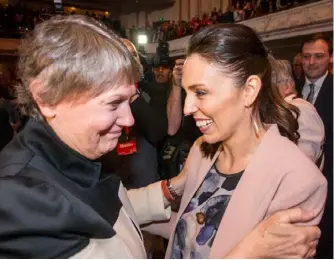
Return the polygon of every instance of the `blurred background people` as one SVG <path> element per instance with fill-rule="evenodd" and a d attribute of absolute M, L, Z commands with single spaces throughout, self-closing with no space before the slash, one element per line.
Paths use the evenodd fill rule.
<path fill-rule="evenodd" d="M 326 206 L 324 216 L 320 225 L 322 232 L 322 236 L 318 248 L 318 258 L 333 258 L 333 173 L 333 75 L 328 71 L 333 61 L 333 46 L 331 40 L 326 37 L 322 34 L 314 34 L 316 35 L 311 35 L 301 44 L 301 61 L 305 77 L 296 82 L 296 87 L 301 97 L 314 105 L 323 121 L 325 128 L 324 161 L 323 173 L 328 181 L 328 193 Z"/>
<path fill-rule="evenodd" d="M 294 80 L 292 74 L 292 70 L 290 62 L 286 60 L 277 60 L 273 57 L 270 57 L 270 60 L 272 68 L 272 76 L 271 81 L 273 86 L 277 88 L 280 94 L 289 104 L 293 105 L 299 109 L 298 124 L 299 125 L 298 132 L 300 136 L 297 143 L 299 148 L 322 170 L 324 159 L 323 146 L 325 139 L 325 129 L 322 120 L 313 105 L 305 100 L 297 96 L 298 94 L 295 88 Z"/>

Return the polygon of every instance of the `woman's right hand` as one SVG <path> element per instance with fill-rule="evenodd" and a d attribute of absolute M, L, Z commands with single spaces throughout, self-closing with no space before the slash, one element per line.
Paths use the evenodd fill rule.
<path fill-rule="evenodd" d="M 306 258 L 310 258 L 314 257 L 316 253 L 316 249 L 321 233 L 319 228 L 315 226 L 297 226 L 296 223 L 302 223 L 310 221 L 314 218 L 314 214 L 305 212 L 299 208 L 295 208 L 278 212 L 260 223 L 256 228 L 235 247 L 225 258 Z"/>
<path fill-rule="evenodd" d="M 183 86 L 182 85 L 182 73 L 183 67 L 185 60 L 183 59 L 178 59 L 175 61 L 175 65 L 173 71 L 173 85 L 179 87 Z"/>

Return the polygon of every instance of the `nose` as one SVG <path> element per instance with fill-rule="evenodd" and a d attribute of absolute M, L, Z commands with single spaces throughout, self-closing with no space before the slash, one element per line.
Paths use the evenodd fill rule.
<path fill-rule="evenodd" d="M 124 127 L 130 127 L 134 125 L 134 119 L 131 110 L 130 106 L 127 102 L 122 108 L 120 111 L 119 117 L 118 120 L 118 125 Z"/>
<path fill-rule="evenodd" d="M 189 96 L 187 95 L 185 100 L 184 109 L 184 115 L 187 116 L 194 114 L 198 109 L 195 104 L 193 99 Z"/>
<path fill-rule="evenodd" d="M 312 54 L 309 61 L 310 64 L 314 64 L 315 62 L 315 58 Z"/>

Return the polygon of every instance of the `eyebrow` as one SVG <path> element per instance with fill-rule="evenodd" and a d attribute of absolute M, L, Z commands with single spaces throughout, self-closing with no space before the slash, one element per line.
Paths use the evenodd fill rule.
<path fill-rule="evenodd" d="M 205 86 L 205 84 L 193 84 L 189 86 L 188 87 L 189 90 L 193 90 L 197 88 L 198 87 Z"/>
<path fill-rule="evenodd" d="M 302 55 L 315 55 L 324 54 L 324 55 L 328 53 L 326 52 L 318 52 L 314 53 L 310 52 L 312 53 L 308 52 L 304 52 L 306 53 L 302 53 Z"/>

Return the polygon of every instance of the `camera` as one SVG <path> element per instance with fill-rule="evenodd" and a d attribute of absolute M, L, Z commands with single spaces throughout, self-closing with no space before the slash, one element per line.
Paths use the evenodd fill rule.
<path fill-rule="evenodd" d="M 159 40 L 158 45 L 156 49 L 156 54 L 153 59 L 153 67 L 163 66 L 164 67 L 171 67 L 173 66 L 173 62 L 171 58 L 169 56 L 169 44 L 168 42 Z"/>

